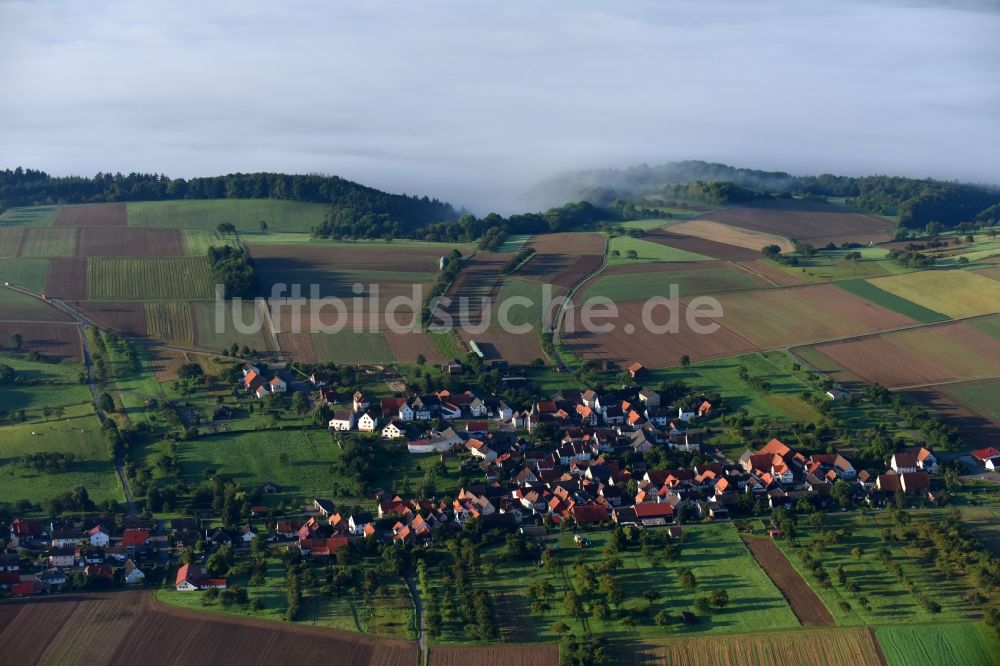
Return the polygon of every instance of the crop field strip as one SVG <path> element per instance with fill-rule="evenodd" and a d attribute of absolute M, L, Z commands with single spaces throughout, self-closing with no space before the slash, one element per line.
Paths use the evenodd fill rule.
<path fill-rule="evenodd" d="M 112 302 L 82 301 L 70 303 L 71 307 L 79 311 L 104 329 L 125 335 L 143 337 L 148 334 L 144 303 L 128 302 Z"/>
<path fill-rule="evenodd" d="M 77 255 L 77 246 L 80 228 L 55 227 L 32 227 L 24 230 L 18 256 L 43 258 L 56 257 L 68 257 Z"/>
<path fill-rule="evenodd" d="M 875 634 L 885 656 L 888 666 L 911 666 L 915 664 L 932 664 L 936 666 L 963 666 L 996 664 L 1000 659 L 1000 651 L 994 638 L 987 635 L 987 629 L 979 624 L 965 623 L 938 623 L 926 625 L 884 625 L 875 629 Z"/>
<path fill-rule="evenodd" d="M 44 291 L 50 296 L 66 300 L 86 300 L 88 296 L 88 267 L 86 258 L 69 257 L 65 258 L 55 258 L 48 260 L 48 268 L 45 279 Z"/>
<path fill-rule="evenodd" d="M 649 241 L 642 238 L 633 238 L 629 236 L 618 236 L 610 239 L 608 247 L 608 265 L 629 265 L 648 262 L 687 262 L 714 261 L 713 257 L 693 252 L 668 245 Z"/>
<path fill-rule="evenodd" d="M 187 249 L 182 232 L 177 229 L 162 229 L 122 227 L 98 227 L 80 230 L 79 242 L 77 248 L 77 256 L 90 257 L 181 257 L 188 255 Z"/>
<path fill-rule="evenodd" d="M 808 626 L 833 626 L 834 619 L 821 600 L 794 568 L 778 547 L 769 538 L 749 537 L 744 536 L 743 540 L 757 562 L 780 590 L 803 625 Z"/>
<path fill-rule="evenodd" d="M 348 329 L 335 333 L 278 333 L 278 342 L 282 350 L 306 362 L 331 362 L 344 364 L 367 363 L 390 363 L 397 360 L 383 333 L 355 333 Z"/>
<path fill-rule="evenodd" d="M 54 227 L 102 227 L 113 226 L 118 227 L 126 225 L 126 204 L 92 204 L 64 206 L 60 208 L 53 223 Z"/>
<path fill-rule="evenodd" d="M 213 298 L 214 291 L 207 258 L 152 258 L 140 259 L 118 258 L 99 258 L 87 260 L 87 276 L 88 296 L 89 300 L 121 300 L 130 301 L 169 300 L 205 300 Z"/>
<path fill-rule="evenodd" d="M 849 372 L 869 382 L 876 382 L 891 389 L 1000 376 L 1000 342 L 969 320 L 939 324 L 815 345 L 815 349 Z"/>
<path fill-rule="evenodd" d="M 861 628 L 843 628 L 761 632 L 705 637 L 687 637 L 659 641 L 633 642 L 621 651 L 619 663 L 640 666 L 659 664 L 675 664 L 687 666 L 800 666 L 885 666 L 880 648 L 871 631 Z"/>
<path fill-rule="evenodd" d="M 0 263 L 0 281 L 10 282 L 15 285 L 21 286 L 33 291 L 41 291 L 45 290 L 46 277 L 49 267 L 49 261 L 41 258 L 1 258 Z"/>
<path fill-rule="evenodd" d="M 23 235 L 25 230 L 19 227 L 6 227 L 0 226 L 0 258 L 4 258 L 15 257 L 19 255 Z"/>
<path fill-rule="evenodd" d="M 322 224 L 330 206 L 325 204 L 266 199 L 220 199 L 216 200 L 185 200 L 129 203 L 127 209 L 127 222 L 129 226 L 213 230 L 221 223 L 231 223 L 241 232 L 259 232 L 261 220 L 274 230 L 309 233 L 313 228 Z"/>
<path fill-rule="evenodd" d="M 685 235 L 759 252 L 766 245 L 777 245 L 784 252 L 794 251 L 794 245 L 792 241 L 781 235 L 738 227 L 707 219 L 697 219 L 679 223 L 670 227 L 671 232 L 676 234 Z"/>
<path fill-rule="evenodd" d="M 900 275 L 870 279 L 874 286 L 933 311 L 956 318 L 1000 312 L 1000 282 L 981 275 L 979 271 L 951 270 L 927 270 Z"/>
<path fill-rule="evenodd" d="M 7 346 L 12 335 L 21 334 L 23 341 L 19 353 L 37 352 L 49 357 L 77 361 L 82 360 L 82 346 L 78 328 L 74 323 L 64 322 L 29 323 L 22 321 L 1 321 L 0 326 L 0 350 L 11 351 Z"/>
<path fill-rule="evenodd" d="M 145 320 L 148 332 L 152 338 L 187 346 L 193 346 L 195 342 L 193 320 L 189 303 L 174 303 L 164 302 L 162 303 L 144 303 Z"/>
<path fill-rule="evenodd" d="M 450 252 L 447 246 L 399 243 L 383 243 L 379 244 L 363 243 L 268 244 L 264 242 L 248 242 L 247 247 L 259 271 L 267 271 L 272 265 L 275 270 L 346 271 L 352 270 L 418 273 L 439 273 L 439 260 Z"/>
<path fill-rule="evenodd" d="M 429 666 L 490 666 L 501 663 L 505 666 L 556 666 L 559 662 L 559 645 L 550 643 L 548 644 L 488 646 L 472 647 L 432 646 L 429 653 Z"/>
<path fill-rule="evenodd" d="M 722 260 L 753 260 L 760 257 L 760 250 L 721 243 L 705 238 L 674 233 L 668 227 L 648 231 L 641 238 L 645 241 L 661 244 L 680 250 L 704 256 Z"/>
<path fill-rule="evenodd" d="M 700 269 L 696 263 L 691 269 L 665 271 L 660 274 L 651 274 L 645 271 L 638 273 L 618 273 L 611 275 L 602 274 L 589 283 L 583 295 L 584 298 L 599 296 L 607 297 L 616 302 L 645 300 L 655 296 L 669 296 L 670 285 L 677 285 L 681 298 L 703 294 L 769 287 L 763 279 L 733 266 L 716 267 L 713 261 L 712 268 Z"/>
<path fill-rule="evenodd" d="M 43 227 L 52 226 L 60 210 L 60 206 L 54 205 L 47 205 L 43 206 L 19 207 L 10 209 L 0 215 L 0 227 L 27 227 L 32 226 Z"/>
<path fill-rule="evenodd" d="M 800 200 L 778 199 L 780 200 L 761 201 L 719 209 L 700 216 L 695 221 L 707 220 L 754 232 L 767 233 L 795 240 L 808 241 L 819 247 L 831 242 L 837 245 L 846 242 L 865 244 L 872 242 L 878 243 L 891 240 L 893 223 L 888 219 L 856 211 L 847 207 L 828 203 Z"/>
<path fill-rule="evenodd" d="M 222 313 L 223 320 L 216 323 L 216 306 L 214 302 L 194 302 L 189 305 L 193 318 L 195 346 L 215 352 L 228 347 L 235 342 L 240 347 L 246 346 L 252 349 L 273 351 L 262 331 L 263 326 L 256 333 L 241 333 L 234 322 L 233 302 L 226 303 Z M 251 330 L 256 319 L 260 318 L 254 303 L 245 301 L 239 305 L 238 315 L 245 330 L 248 326 Z"/>

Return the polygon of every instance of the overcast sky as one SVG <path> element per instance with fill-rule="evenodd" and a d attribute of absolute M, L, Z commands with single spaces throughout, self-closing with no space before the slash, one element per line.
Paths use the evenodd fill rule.
<path fill-rule="evenodd" d="M 1000 182 L 1000 12 L 995 1 L 909 2 L 692 0 L 688 2 L 567 0 L 299 2 L 292 0 L 17 2 L 0 1 L 0 166 L 30 166 L 58 174 L 92 174 L 98 171 L 155 171 L 183 177 L 258 170 L 331 173 L 397 192 L 431 194 L 478 211 L 517 209 L 517 194 L 542 178 L 563 170 L 695 159 L 800 173 L 880 173 Z"/>

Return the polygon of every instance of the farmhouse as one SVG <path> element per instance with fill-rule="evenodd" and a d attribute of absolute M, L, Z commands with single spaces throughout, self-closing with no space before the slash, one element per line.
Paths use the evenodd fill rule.
<path fill-rule="evenodd" d="M 374 432 L 378 424 L 378 418 L 373 415 L 369 412 L 365 412 L 358 418 L 357 425 L 359 431 L 366 432 Z"/>
<path fill-rule="evenodd" d="M 278 376 L 274 376 L 268 383 L 269 389 L 272 394 L 279 394 L 287 392 L 287 383 Z"/>
<path fill-rule="evenodd" d="M 102 525 L 97 525 L 88 531 L 88 538 L 89 544 L 93 547 L 107 547 L 110 541 L 110 536 L 109 534 Z"/>
<path fill-rule="evenodd" d="M 356 413 L 349 410 L 335 410 L 328 424 L 329 430 L 342 431 L 350 431 L 354 429 L 356 422 Z"/>
<path fill-rule="evenodd" d="M 205 576 L 203 570 L 199 566 L 192 564 L 185 564 L 180 567 L 177 573 L 175 581 L 175 589 L 178 591 L 196 591 L 206 589 L 226 589 L 227 583 L 226 578 L 213 578 Z"/>
<path fill-rule="evenodd" d="M 401 422 L 395 419 L 383 427 L 381 432 L 384 439 L 396 439 L 403 436 L 404 432 Z"/>

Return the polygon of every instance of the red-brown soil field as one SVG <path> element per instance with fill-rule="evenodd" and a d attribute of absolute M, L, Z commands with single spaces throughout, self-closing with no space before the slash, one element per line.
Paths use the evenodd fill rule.
<path fill-rule="evenodd" d="M 592 232 L 566 232 L 560 233 L 544 234 L 533 236 L 527 244 L 534 248 L 538 254 L 593 254 L 601 255 L 605 254 L 606 240 L 603 234 Z"/>
<path fill-rule="evenodd" d="M 474 340 L 484 353 L 487 361 L 503 359 L 512 365 L 527 365 L 537 358 L 545 359 L 538 336 L 538 332 L 533 330 L 523 334 L 516 334 L 497 329 L 489 329 L 481 333 L 470 333 L 463 331 L 459 331 L 459 336 L 466 344 Z"/>
<path fill-rule="evenodd" d="M 491 666 L 495 665 L 512 666 L 555 666 L 559 661 L 559 650 L 556 644 L 515 645 L 472 647 L 431 647 L 429 658 L 430 666 Z"/>
<path fill-rule="evenodd" d="M 754 558 L 781 592 L 802 624 L 808 626 L 834 626 L 834 619 L 821 600 L 794 568 L 780 549 L 770 539 L 744 536 L 743 539 Z"/>
<path fill-rule="evenodd" d="M 829 242 L 878 243 L 891 240 L 893 225 L 889 220 L 855 211 L 847 207 L 824 203 L 798 200 L 773 200 L 756 202 L 713 211 L 695 219 L 708 220 L 752 230 L 776 234 L 798 240 L 807 241 L 819 247 Z"/>
<path fill-rule="evenodd" d="M 112 226 L 123 226 L 127 225 L 126 204 L 96 204 L 73 206 L 64 206 L 60 209 L 54 222 L 54 226 L 84 226 L 89 227 Z"/>
<path fill-rule="evenodd" d="M 85 258 L 54 258 L 49 260 L 49 266 L 46 276 L 45 287 L 46 293 L 50 296 L 66 300 L 85 300 L 88 295 L 87 262 Z"/>
<path fill-rule="evenodd" d="M 481 254 L 472 258 L 463 268 L 455 282 L 446 294 L 453 302 L 447 309 L 458 323 L 462 305 L 458 299 L 467 298 L 466 306 L 468 310 L 464 317 L 466 321 L 473 324 L 478 323 L 482 316 L 483 299 L 487 298 L 489 303 L 495 303 L 501 287 L 500 270 L 514 256 L 509 254 Z"/>
<path fill-rule="evenodd" d="M 604 258 L 602 255 L 580 255 L 568 267 L 554 276 L 550 279 L 551 284 L 561 287 L 568 288 L 595 271 L 602 265 Z"/>
<path fill-rule="evenodd" d="M 157 606 L 148 592 L 135 591 L 52 597 L 4 607 L 0 614 L 0 639 L 4 648 L 4 662 L 15 664 L 108 664 L 156 666 L 170 664 L 250 664 L 321 663 L 372 664 L 378 666 L 413 666 L 419 660 L 419 649 L 416 643 L 286 623 L 277 623 Z"/>
<path fill-rule="evenodd" d="M 752 249 L 719 243 L 707 239 L 671 233 L 668 228 L 648 230 L 641 238 L 644 240 L 722 260 L 752 260 L 760 257 L 760 252 Z"/>
<path fill-rule="evenodd" d="M 722 293 L 713 296 L 722 306 L 724 315 L 719 322 L 763 349 L 780 348 L 855 336 L 898 328 L 916 324 L 914 320 L 849 293 L 833 284 L 822 284 L 780 289 L 769 289 Z"/>
<path fill-rule="evenodd" d="M 389 331 L 385 331 L 384 336 L 393 354 L 400 363 L 416 363 L 418 356 L 422 355 L 428 363 L 443 363 L 444 359 L 434 342 L 427 334 L 422 332 L 408 333 L 396 333 Z"/>
<path fill-rule="evenodd" d="M 816 349 L 842 367 L 866 381 L 881 384 L 889 389 L 962 380 L 972 380 L 1000 376 L 1000 344 L 986 333 L 965 322 L 950 322 L 915 329 L 817 345 Z"/>
<path fill-rule="evenodd" d="M 431 248 L 419 246 L 408 246 L 404 243 L 381 246 L 368 244 L 353 246 L 349 244 L 329 244 L 307 245 L 297 244 L 251 244 L 248 248 L 259 271 L 265 271 L 272 267 L 277 270 L 321 270 L 326 271 L 361 270 L 415 272 L 439 272 L 439 259 L 451 251 L 444 248 Z"/>
<path fill-rule="evenodd" d="M 566 322 L 567 331 L 571 316 L 575 332 L 562 332 L 561 338 L 573 351 L 586 359 L 608 360 L 620 363 L 637 361 L 649 367 L 661 367 L 678 365 L 683 355 L 689 355 L 692 361 L 706 360 L 745 353 L 756 349 L 754 344 L 722 325 L 713 333 L 704 335 L 694 332 L 687 326 L 684 316 L 684 305 L 681 306 L 681 323 L 678 333 L 656 334 L 646 330 L 642 323 L 641 313 L 644 304 L 640 302 L 618 303 L 619 318 L 612 320 L 595 320 L 609 321 L 615 325 L 615 330 L 606 334 L 595 334 L 583 332 L 579 307 L 569 311 Z M 664 308 L 657 308 L 652 312 L 655 323 L 662 325 L 667 322 L 667 314 Z M 625 326 L 630 323 L 635 327 L 632 334 L 626 333 Z"/>
<path fill-rule="evenodd" d="M 22 335 L 22 344 L 18 352 L 23 353 L 37 352 L 49 357 L 75 361 L 82 361 L 82 350 L 78 327 L 71 323 L 44 323 L 0 322 L 0 351 L 12 352 L 16 350 L 7 347 L 11 336 L 16 333 Z"/>
<path fill-rule="evenodd" d="M 101 303 L 97 302 L 73 302 L 68 304 L 96 323 L 102 328 L 131 336 L 146 336 L 148 333 L 144 307 L 142 303 L 118 302 Z"/>
<path fill-rule="evenodd" d="M 180 229 L 153 229 L 129 227 L 123 228 L 107 227 L 82 230 L 79 236 L 77 247 L 77 256 L 88 257 L 178 257 L 187 255 L 186 245 Z"/>

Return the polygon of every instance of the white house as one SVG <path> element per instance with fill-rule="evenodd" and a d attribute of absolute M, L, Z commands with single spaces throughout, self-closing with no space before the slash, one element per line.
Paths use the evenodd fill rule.
<path fill-rule="evenodd" d="M 469 408 L 470 412 L 473 417 L 480 417 L 488 415 L 488 407 L 480 398 L 476 397 L 469 403 Z"/>
<path fill-rule="evenodd" d="M 398 418 L 402 421 L 406 422 L 411 421 L 415 419 L 415 412 L 408 404 L 404 403 L 400 405 L 398 413 Z"/>
<path fill-rule="evenodd" d="M 374 432 L 378 424 L 378 419 L 366 411 L 358 418 L 357 425 L 359 431 L 366 432 Z"/>
<path fill-rule="evenodd" d="M 76 549 L 71 547 L 52 547 L 49 552 L 48 563 L 50 567 L 70 567 L 74 566 L 76 557 Z"/>
<path fill-rule="evenodd" d="M 330 430 L 343 431 L 351 431 L 355 426 L 357 416 L 355 412 L 347 410 L 336 410 L 329 422 L 328 426 Z"/>
<path fill-rule="evenodd" d="M 497 457 L 496 453 L 482 441 L 471 437 L 466 443 L 466 448 L 473 456 L 491 462 L 495 461 Z"/>
<path fill-rule="evenodd" d="M 510 422 L 513 416 L 513 411 L 504 401 L 500 401 L 497 408 L 496 419 L 500 422 L 505 423 Z"/>
<path fill-rule="evenodd" d="M 89 544 L 93 547 L 107 547 L 110 541 L 110 535 L 100 524 L 89 530 L 88 535 Z"/>
<path fill-rule="evenodd" d="M 287 392 L 287 383 L 279 377 L 275 375 L 269 382 L 270 391 L 275 394 L 283 393 Z"/>
<path fill-rule="evenodd" d="M 136 585 L 144 583 L 145 579 L 145 575 L 143 571 L 136 566 L 132 559 L 128 559 L 124 567 L 124 582 L 129 585 Z"/>
<path fill-rule="evenodd" d="M 678 410 L 678 419 L 682 421 L 688 421 L 695 416 L 695 412 L 691 411 L 684 411 L 684 409 L 679 407 Z"/>
<path fill-rule="evenodd" d="M 382 430 L 382 437 L 385 439 L 395 439 L 403 436 L 403 432 L 398 421 L 392 420 Z"/>

